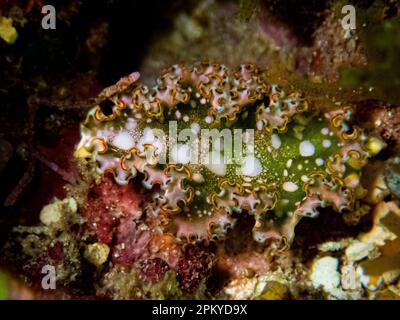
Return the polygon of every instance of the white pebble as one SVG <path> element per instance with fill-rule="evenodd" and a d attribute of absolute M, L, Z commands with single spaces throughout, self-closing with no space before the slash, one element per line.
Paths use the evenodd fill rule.
<path fill-rule="evenodd" d="M 338 269 L 339 259 L 327 256 L 314 261 L 312 266 L 310 278 L 314 287 L 317 288 L 321 287 L 325 290 L 329 292 L 333 289 L 338 287 L 340 283 L 340 274 L 337 269 Z"/>

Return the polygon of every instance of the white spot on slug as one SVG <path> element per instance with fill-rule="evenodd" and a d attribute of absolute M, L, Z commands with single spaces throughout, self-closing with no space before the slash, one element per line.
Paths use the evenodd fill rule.
<path fill-rule="evenodd" d="M 206 116 L 205 118 L 205 122 L 208 124 L 212 123 L 213 119 L 211 116 Z"/>
<path fill-rule="evenodd" d="M 315 147 L 314 146 L 310 141 L 306 140 L 300 143 L 299 148 L 300 154 L 304 157 L 308 157 L 314 155 L 315 151 Z"/>
<path fill-rule="evenodd" d="M 133 137 L 127 132 L 126 131 L 122 131 L 118 133 L 113 140 L 113 145 L 119 149 L 128 150 L 134 147 L 135 145 Z"/>
<path fill-rule="evenodd" d="M 243 160 L 243 163 L 241 169 L 243 175 L 250 176 L 254 177 L 259 175 L 261 173 L 262 169 L 262 167 L 260 162 L 258 159 L 251 155 L 248 155 L 250 156 L 246 156 Z"/>
<path fill-rule="evenodd" d="M 272 147 L 275 149 L 279 149 L 281 145 L 281 141 L 278 135 L 277 134 L 273 134 L 271 138 Z"/>
<path fill-rule="evenodd" d="M 283 183 L 282 187 L 284 191 L 290 192 L 294 192 L 298 190 L 298 186 L 295 183 L 291 182 L 287 182 Z"/>
<path fill-rule="evenodd" d="M 189 146 L 185 144 L 178 144 L 173 147 L 171 156 L 172 158 L 172 162 L 174 163 L 178 163 L 185 164 L 190 162 L 191 158 L 191 150 Z"/>
<path fill-rule="evenodd" d="M 307 181 L 308 183 L 309 179 L 306 175 L 302 175 L 301 177 L 301 181 L 306 183 Z"/>
<path fill-rule="evenodd" d="M 328 148 L 331 146 L 331 141 L 326 139 L 324 139 L 322 145 L 323 143 L 323 147 Z"/>
<path fill-rule="evenodd" d="M 217 139 L 213 141 L 212 146 L 213 150 L 218 151 L 223 151 L 224 149 L 224 142 L 222 138 L 217 138 Z"/>
<path fill-rule="evenodd" d="M 133 118 L 129 118 L 128 117 L 127 122 L 125 126 L 126 130 L 131 131 L 129 130 L 134 130 L 136 128 L 137 124 L 136 120 Z"/>
<path fill-rule="evenodd" d="M 203 175 L 200 173 L 194 173 L 192 177 L 193 181 L 197 183 L 203 183 L 205 181 Z"/>
<path fill-rule="evenodd" d="M 208 169 L 217 175 L 222 176 L 226 175 L 226 164 L 224 163 L 224 159 L 220 152 L 214 151 L 213 151 L 209 153 L 207 158 L 206 159 L 205 164 Z"/>
<path fill-rule="evenodd" d="M 200 129 L 200 125 L 197 123 L 193 123 L 191 126 L 192 131 L 196 133 L 196 134 L 199 133 Z"/>

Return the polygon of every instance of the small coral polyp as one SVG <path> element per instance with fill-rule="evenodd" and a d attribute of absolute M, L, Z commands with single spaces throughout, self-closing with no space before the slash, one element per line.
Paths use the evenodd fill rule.
<path fill-rule="evenodd" d="M 367 136 L 358 128 L 350 125 L 352 110 L 350 106 L 338 106 L 326 113 L 321 113 L 297 92 L 287 94 L 275 84 L 269 84 L 265 73 L 252 64 L 244 64 L 235 69 L 230 69 L 224 65 L 202 62 L 191 66 L 175 65 L 164 71 L 151 88 L 138 82 L 136 77 L 125 86 L 114 86 L 103 91 L 81 127 L 81 140 L 75 153 L 77 157 L 91 158 L 96 161 L 99 173 L 113 172 L 116 183 L 127 184 L 129 179 L 142 179 L 143 186 L 153 193 L 153 200 L 145 206 L 148 215 L 165 215 L 168 219 L 161 232 L 171 233 L 183 241 L 197 241 L 223 238 L 229 228 L 233 228 L 238 214 L 251 214 L 255 219 L 253 234 L 255 241 L 264 242 L 268 239 L 280 239 L 289 244 L 293 239 L 295 226 L 303 216 L 314 217 L 318 215 L 318 208 L 330 206 L 338 212 L 351 208 L 355 199 L 361 190 L 360 181 L 361 170 L 370 155 Z M 242 129 L 240 157 L 234 154 L 231 161 L 191 162 L 188 155 L 199 142 L 201 128 L 230 132 Z M 178 141 L 173 158 L 165 163 L 160 161 L 162 153 L 168 149 L 170 137 L 163 139 L 153 134 L 155 128 L 168 133 L 171 121 L 177 121 L 177 130 L 191 129 L 195 139 Z M 208 156 L 221 160 L 227 155 L 225 135 L 223 143 L 202 144 L 199 150 L 200 156 Z M 103 112 L 104 105 L 111 103 L 112 107 L 108 115 Z"/>

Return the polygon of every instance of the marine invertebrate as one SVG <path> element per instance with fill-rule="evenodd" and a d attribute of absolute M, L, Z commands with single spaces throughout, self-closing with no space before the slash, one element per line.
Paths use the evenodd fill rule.
<path fill-rule="evenodd" d="M 322 114 L 297 92 L 288 94 L 275 84 L 270 84 L 264 73 L 253 64 L 244 64 L 235 69 L 205 61 L 191 66 L 180 64 L 166 69 L 151 88 L 138 82 L 138 74 L 134 74 L 126 84 L 105 89 L 81 126 L 81 139 L 75 153 L 77 157 L 90 158 L 96 161 L 99 173 L 112 172 L 117 183 L 124 185 L 132 178 L 141 179 L 144 187 L 152 192 L 152 197 L 147 206 L 149 216 L 166 215 L 168 221 L 158 228 L 164 233 L 172 233 L 179 239 L 191 241 L 223 238 L 228 229 L 234 227 L 236 214 L 251 214 L 256 218 L 252 236 L 261 243 L 269 239 L 283 239 L 286 244 L 292 240 L 297 222 L 304 216 L 313 217 L 318 215 L 318 207 L 332 206 L 338 212 L 351 208 L 359 194 L 361 169 L 369 157 L 379 151 L 375 145 L 359 127 L 351 125 L 352 107 L 346 105 L 338 106 Z"/>

